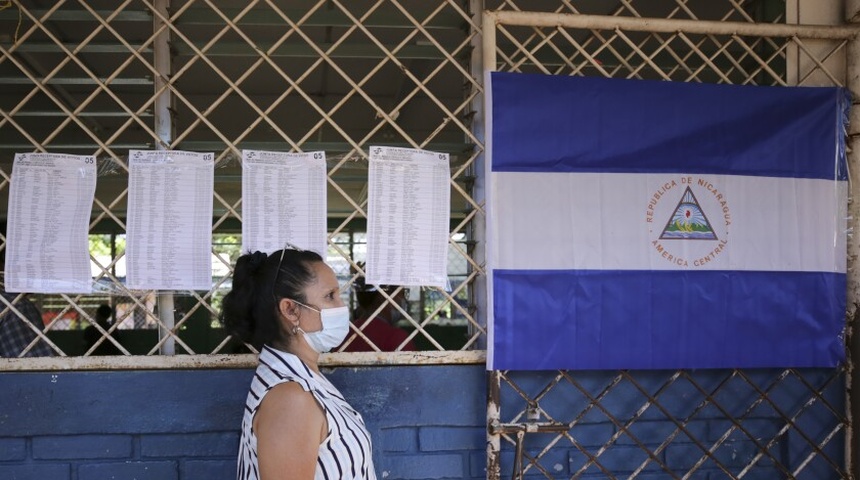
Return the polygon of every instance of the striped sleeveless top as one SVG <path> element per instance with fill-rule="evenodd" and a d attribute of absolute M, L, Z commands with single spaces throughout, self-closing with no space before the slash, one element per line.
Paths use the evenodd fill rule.
<path fill-rule="evenodd" d="M 257 452 L 257 439 L 252 427 L 254 415 L 267 392 L 276 385 L 285 382 L 296 382 L 302 389 L 311 393 L 323 408 L 328 426 L 328 434 L 319 448 L 314 480 L 376 480 L 372 459 L 371 440 L 360 414 L 351 407 L 336 388 L 323 376 L 312 371 L 295 355 L 265 346 L 260 353 L 258 366 L 246 401 L 239 450 L 237 480 L 259 480 Z"/>

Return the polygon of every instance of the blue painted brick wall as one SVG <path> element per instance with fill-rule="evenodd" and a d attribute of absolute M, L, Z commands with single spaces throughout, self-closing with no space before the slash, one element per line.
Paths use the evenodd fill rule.
<path fill-rule="evenodd" d="M 84 464 L 77 466 L 77 480 L 108 480 L 123 479 L 146 480 L 175 480 L 179 479 L 178 461 L 127 461 L 121 462 Z"/>
<path fill-rule="evenodd" d="M 133 450 L 133 437 L 129 435 L 75 435 L 71 436 L 41 436 L 32 438 L 32 458 L 37 459 L 65 459 L 69 460 L 80 459 L 93 459 L 102 458 L 106 459 L 123 458 L 130 458 Z"/>
<path fill-rule="evenodd" d="M 151 480 L 231 480 L 235 478 L 235 461 L 244 402 L 253 370 L 203 370 L 195 371 L 153 371 L 0 373 L 0 480 L 81 480 L 124 479 Z M 374 440 L 375 465 L 380 479 L 485 478 L 486 377 L 483 366 L 469 366 L 381 367 L 328 369 L 325 373 L 363 415 Z"/>
<path fill-rule="evenodd" d="M 0 478 L 7 480 L 43 480 L 47 479 L 56 480 L 69 480 L 71 477 L 71 466 L 67 463 L 59 464 L 0 464 Z"/>
<path fill-rule="evenodd" d="M 235 470 L 236 466 L 235 459 L 231 458 L 228 460 L 188 460 L 184 462 L 181 467 L 181 478 L 186 479 L 230 480 L 235 480 Z"/>
<path fill-rule="evenodd" d="M 24 460 L 26 456 L 26 441 L 22 438 L 0 438 L 0 462 L 19 461 Z"/>
<path fill-rule="evenodd" d="M 244 398 L 253 372 L 249 370 L 201 370 L 193 371 L 152 371 L 0 373 L 0 480 L 97 480 L 106 479 L 169 480 L 233 480 Z M 827 408 L 844 409 L 844 382 L 828 380 L 832 372 L 803 371 L 805 382 L 790 380 L 770 389 L 771 397 L 749 410 L 757 395 L 725 371 L 703 371 L 692 374 L 698 388 L 683 380 L 666 386 L 667 372 L 631 372 L 642 390 L 659 397 L 660 406 L 649 404 L 641 391 L 625 380 L 614 384 L 615 372 L 569 372 L 576 385 L 564 380 L 547 393 L 545 386 L 555 380 L 557 372 L 509 372 L 518 387 L 532 396 L 541 394 L 540 406 L 552 420 L 576 421 L 570 433 L 577 445 L 563 438 L 526 471 L 526 478 L 569 478 L 578 472 L 583 479 L 607 478 L 607 472 L 621 479 L 644 464 L 637 478 L 652 480 L 667 478 L 661 464 L 681 473 L 705 455 L 700 444 L 711 445 L 728 434 L 724 442 L 690 478 L 709 480 L 727 478 L 714 461 L 732 469 L 746 464 L 759 448 L 742 430 L 758 438 L 771 438 L 787 425 L 778 411 L 792 411 L 809 398 L 808 385 L 824 386 L 823 399 L 799 417 L 767 452 L 780 462 L 797 468 L 809 454 L 807 435 L 819 440 L 837 427 Z M 486 477 L 486 374 L 482 365 L 337 368 L 324 372 L 363 415 L 373 438 L 376 473 L 387 480 L 478 479 Z M 527 405 L 520 394 L 502 386 L 502 422 L 522 414 Z M 767 480 L 786 477 L 766 456 L 744 478 Z M 833 478 L 831 466 L 819 457 L 808 463 L 799 478 Z M 528 434 L 524 443 L 526 453 L 533 457 L 557 437 L 552 434 Z M 513 445 L 503 440 L 501 459 L 502 478 L 510 478 L 513 464 Z M 844 455 L 844 438 L 839 434 L 822 448 L 839 463 Z M 767 386 L 774 378 L 773 372 L 746 372 L 749 380 Z M 702 401 L 700 389 L 711 392 L 720 402 L 720 408 Z M 739 426 L 726 418 L 725 411 L 743 417 Z M 602 407 L 589 406 L 589 398 L 600 395 Z M 661 450 L 650 458 L 639 446 Z M 605 444 L 611 446 L 592 459 Z"/>
<path fill-rule="evenodd" d="M 386 452 L 413 452 L 418 450 L 417 435 L 417 430 L 409 425 L 409 427 L 387 428 L 380 429 L 380 434 L 376 439 L 375 449 L 376 448 Z"/>
<path fill-rule="evenodd" d="M 239 431 L 234 432 L 226 432 L 183 434 L 149 435 L 140 437 L 140 452 L 142 457 L 211 457 L 228 457 L 235 454 L 239 439 Z"/>

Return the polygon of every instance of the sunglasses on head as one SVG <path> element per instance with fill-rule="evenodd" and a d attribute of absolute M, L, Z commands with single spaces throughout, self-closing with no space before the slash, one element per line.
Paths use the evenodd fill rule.
<path fill-rule="evenodd" d="M 273 298 L 277 298 L 275 294 L 275 288 L 278 282 L 281 268 L 285 253 L 287 249 L 293 250 L 298 252 L 302 252 L 306 251 L 291 243 L 285 241 L 285 244 L 281 251 L 274 280 L 273 279 L 272 294 Z"/>

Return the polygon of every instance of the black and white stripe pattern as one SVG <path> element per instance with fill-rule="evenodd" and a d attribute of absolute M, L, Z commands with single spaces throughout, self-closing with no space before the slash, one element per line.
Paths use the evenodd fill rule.
<path fill-rule="evenodd" d="M 246 401 L 239 452 L 237 475 L 237 480 L 259 480 L 257 453 L 257 439 L 252 427 L 253 418 L 265 394 L 275 385 L 290 381 L 298 383 L 304 390 L 312 393 L 324 410 L 328 425 L 328 435 L 319 448 L 315 480 L 376 480 L 372 459 L 371 440 L 360 414 L 351 407 L 336 388 L 323 376 L 312 371 L 297 356 L 265 346 L 260 354 L 258 366 Z"/>

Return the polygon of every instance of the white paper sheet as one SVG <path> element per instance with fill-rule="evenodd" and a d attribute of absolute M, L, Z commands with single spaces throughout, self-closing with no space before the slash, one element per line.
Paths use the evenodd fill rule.
<path fill-rule="evenodd" d="M 327 250 L 327 236 L 326 165 L 324 152 L 295 153 L 243 150 L 242 155 L 243 172 L 242 233 L 243 251 L 272 253 L 283 248 L 287 242 L 302 249 L 315 251 L 325 258 Z"/>
<path fill-rule="evenodd" d="M 5 288 L 7 292 L 58 293 L 89 293 L 93 290 L 89 255 L 88 232 L 97 176 L 96 159 L 92 156 L 38 153 L 15 154 L 10 189 L 7 232 L 5 275 Z"/>
<path fill-rule="evenodd" d="M 447 287 L 447 261 L 450 209 L 450 171 L 448 154 L 411 149 L 387 147 L 370 147 L 368 199 L 368 227 L 366 281 L 370 284 Z"/>
<path fill-rule="evenodd" d="M 214 154 L 177 151 L 133 151 L 129 151 L 129 189 L 127 223 L 127 286 L 134 289 L 179 290 L 207 290 L 211 288 L 211 237 L 214 178 Z"/>

